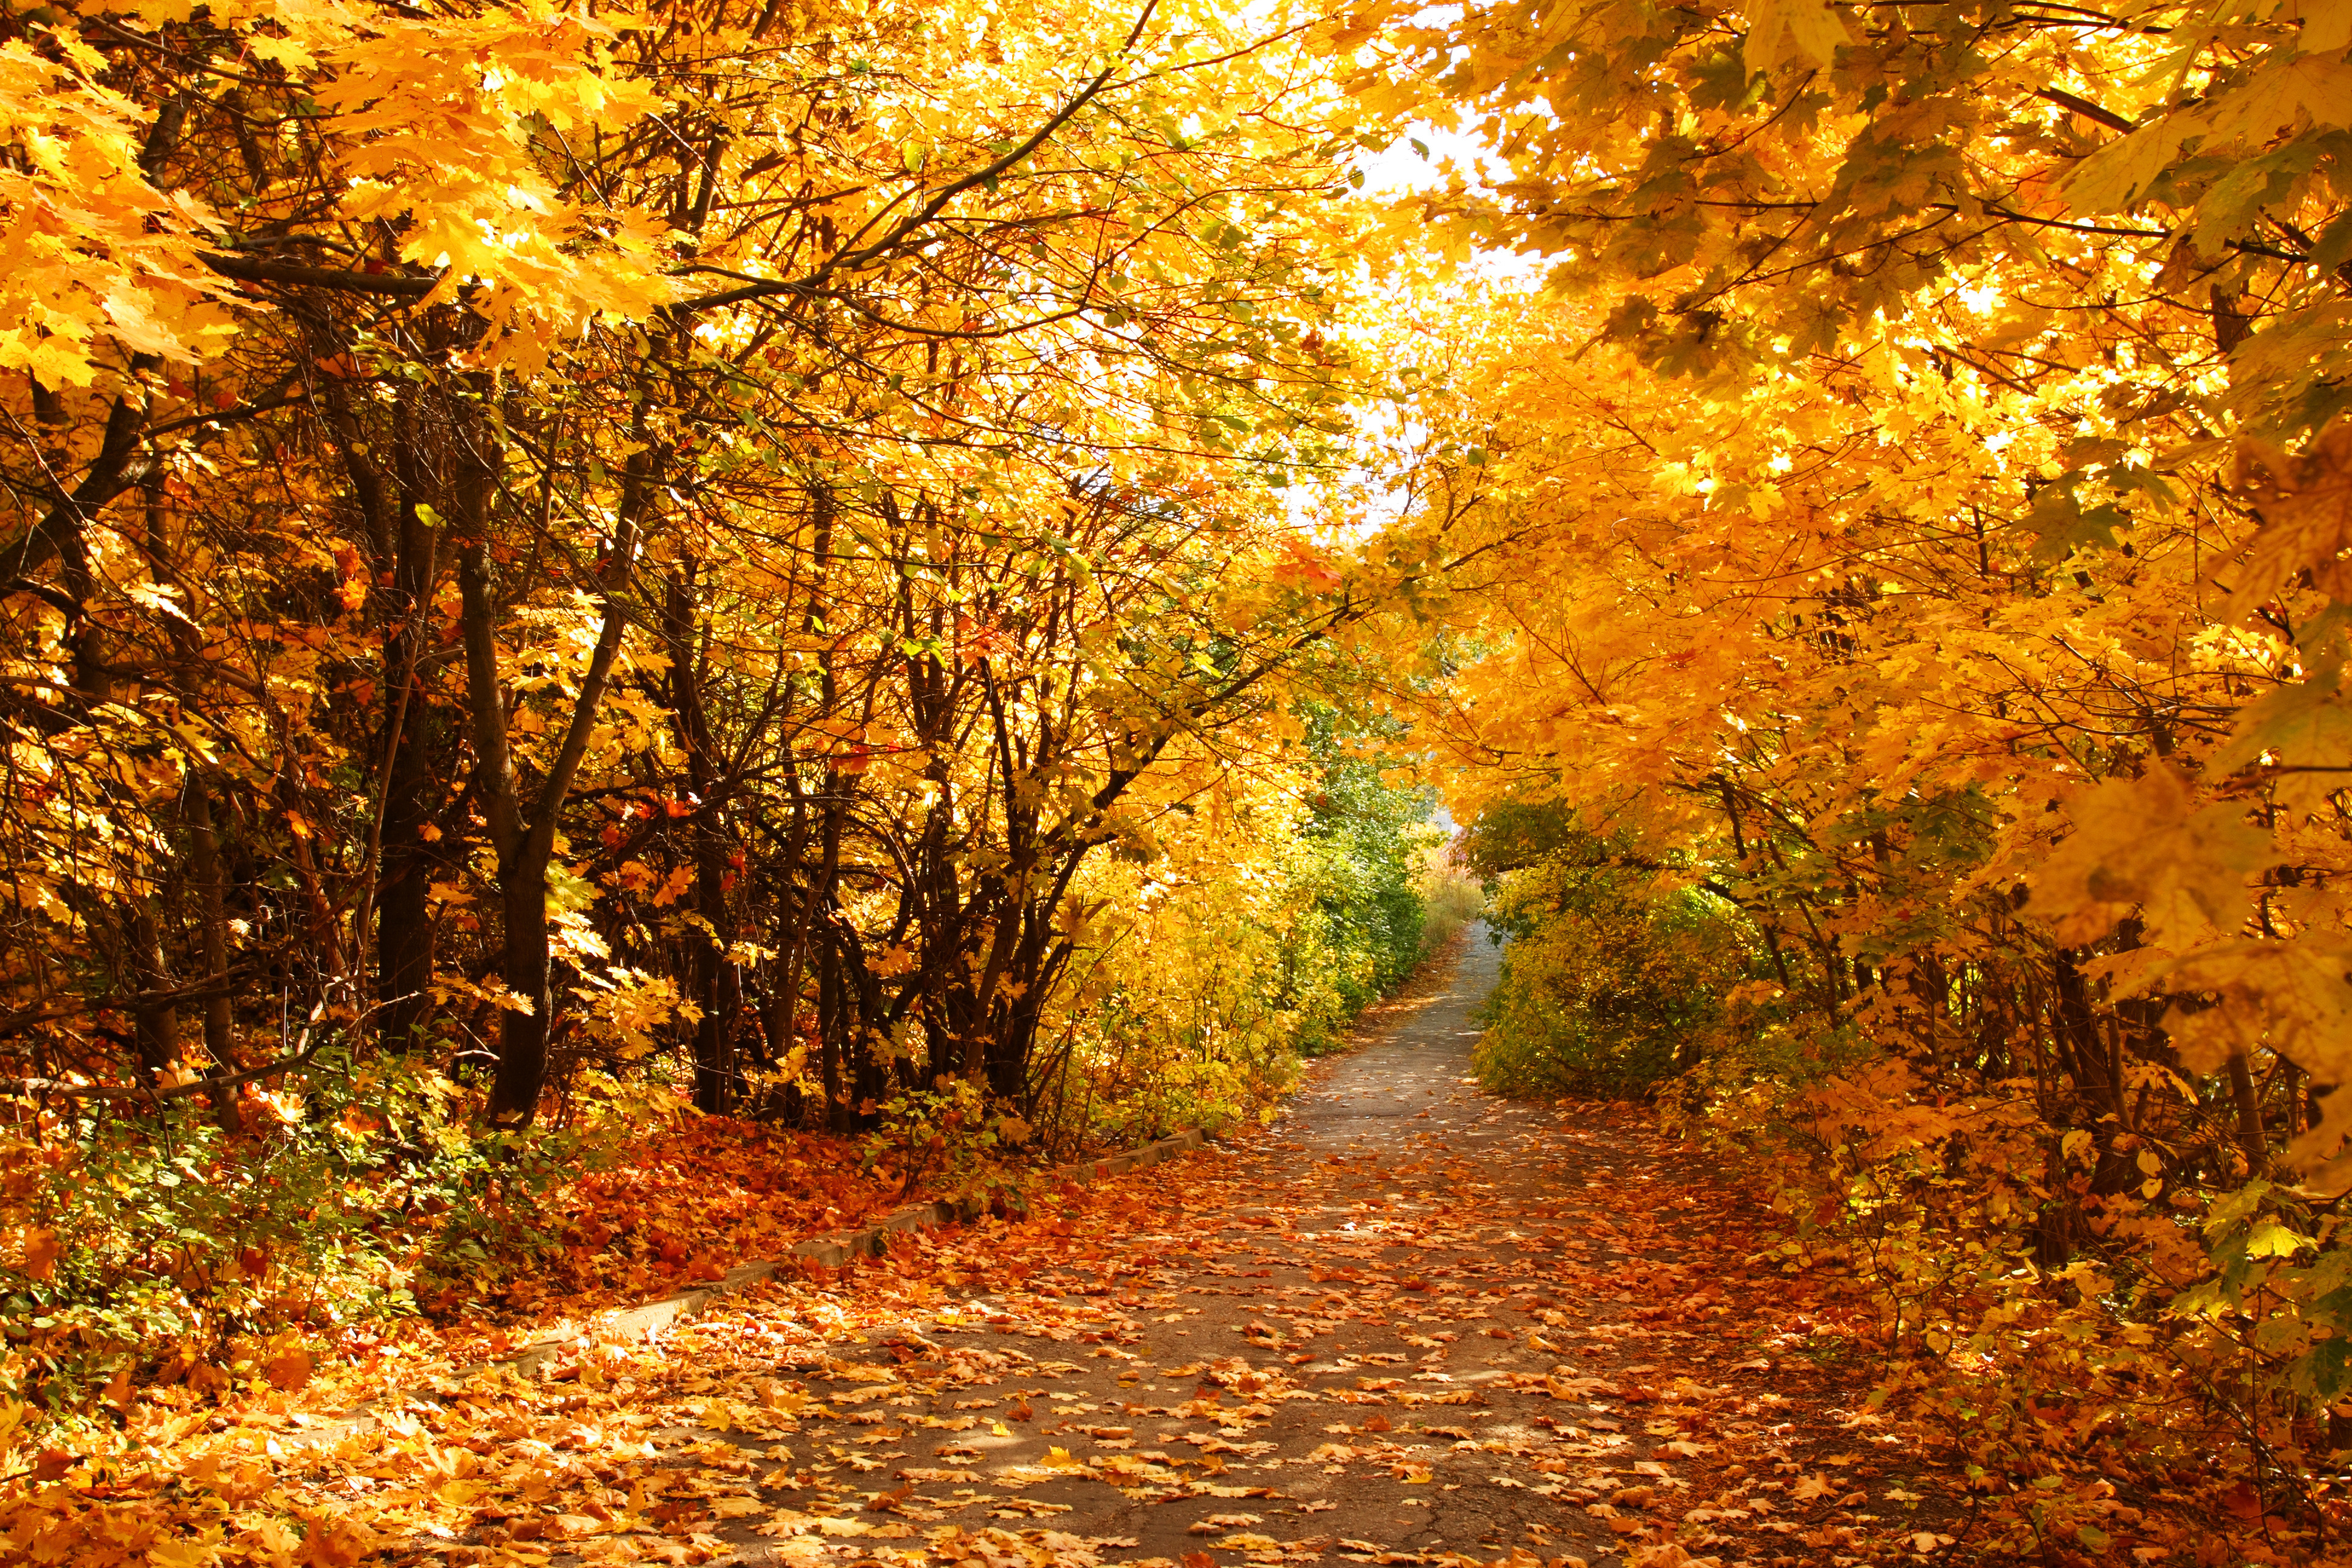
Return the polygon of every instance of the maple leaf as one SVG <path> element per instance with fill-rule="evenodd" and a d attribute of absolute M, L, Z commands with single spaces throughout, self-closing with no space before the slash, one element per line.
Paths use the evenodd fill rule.
<path fill-rule="evenodd" d="M 2238 1000 L 2241 1005 L 2209 1009 L 2174 1008 L 2166 1024 L 2176 1035 L 2189 1066 L 2210 1071 L 2231 1053 L 2266 1038 L 2326 1082 L 2352 1080 L 2352 942 L 2339 939 L 2280 942 L 2248 939 L 2210 947 L 2157 969 L 2143 984 L 2215 993 Z"/>
<path fill-rule="evenodd" d="M 2186 943 L 2206 930 L 2233 926 L 2251 904 L 2245 879 L 2270 850 L 2269 835 L 2244 821 L 2244 808 L 2227 801 L 2198 809 L 2187 778 L 2168 764 L 2157 763 L 2139 779 L 2114 779 L 2095 786 L 2069 803 L 2075 831 L 2044 861 L 2035 875 L 2031 911 L 2053 921 L 2063 942 L 2094 941 L 2135 910 L 2144 912 L 2152 938 L 2165 945 Z"/>
<path fill-rule="evenodd" d="M 2343 660 L 2331 655 L 2317 661 L 2305 680 L 2285 683 L 2245 706 L 2235 719 L 2228 742 L 2213 754 L 2209 765 L 2216 774 L 2227 774 L 2267 761 L 2278 771 L 2273 787 L 2282 805 L 2309 813 L 2326 810 L 2329 797 L 2352 777 L 2352 710 L 2346 703 Z"/>
<path fill-rule="evenodd" d="M 296 1346 L 282 1350 L 263 1362 L 263 1372 L 272 1386 L 288 1391 L 297 1391 L 308 1385 L 313 1372 L 313 1359 L 308 1350 Z"/>
<path fill-rule="evenodd" d="M 376 1544 L 372 1531 L 364 1524 L 347 1515 L 324 1515 L 307 1518 L 300 1550 L 296 1561 L 309 1568 L 352 1568 L 373 1550 Z"/>
<path fill-rule="evenodd" d="M 1747 8 L 1748 23 L 1747 55 L 1759 69 L 1776 70 L 1790 65 L 1827 67 L 1837 49 L 1851 42 L 1851 37 L 1835 8 L 1824 0 L 1752 0 Z"/>
<path fill-rule="evenodd" d="M 2309 571 L 2316 586 L 2337 601 L 2352 601 L 2352 566 L 2340 558 L 2352 542 L 2352 416 L 2340 416 L 2294 457 L 2250 437 L 2238 445 L 2232 489 L 2259 508 L 2264 523 L 2249 546 L 2241 581 L 2224 613 L 2231 619 L 2242 618 L 2274 592 L 2282 580 L 2299 571 Z"/>

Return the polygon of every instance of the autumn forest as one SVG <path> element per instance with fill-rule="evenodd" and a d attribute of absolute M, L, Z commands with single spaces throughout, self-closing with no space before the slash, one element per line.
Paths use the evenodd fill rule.
<path fill-rule="evenodd" d="M 2352 1523 L 2352 0 L 1893 0 L 887 5 L 855 0 L 10 0 L 0 44 L 0 1557 L 38 1563 L 606 1563 L 1772 1564 L 1937 1562 L 2220 1564 L 2330 1561 Z M 828 1418 L 824 1369 L 897 1393 L 1084 1374 L 1031 1479 L 808 1450 L 729 1502 L 699 1478 Z M 1283 1479 L 1281 1418 L 1320 1398 L 1320 1458 L 1437 1489 L 1407 1433 L 1532 1468 L 1480 1521 L 1383 1533 Z M 597 1322 L 924 1200 L 966 1215 L 861 1265 L 793 1264 L 667 1352 L 625 1348 Z M 1426 1383 L 1314 1349 L 1345 1305 L 1405 1325 Z M 1089 1479 L 1134 1502 L 1230 1499 L 1171 1545 L 1049 1489 Z M 1322 1307 L 1258 1305 L 1183 1349 L 1121 1313 L 1220 1311 L 1215 1277 Z M 1214 1145 L 1153 1174 L 1076 1182 L 1072 1165 L 1196 1128 Z M 1068 1412 L 1225 1423 L 1193 1462 Z M 1415 1263 L 1315 1226 L 1425 1203 Z M 1026 1442 L 1043 1383 L 987 1415 L 890 1418 Z M 1045 1342 L 1023 1354 L 940 1348 L 982 1304 Z M 1423 1106 L 1395 1141 L 1331 1142 L 1371 1095 Z M 597 1447 L 698 1420 L 690 1462 Z M 1462 1262 L 1546 1237 L 1546 1274 Z M 1475 1373 L 1443 1318 L 1510 1343 Z M 322 1422 L 403 1407 L 376 1437 Z M 1293 1252 L 1254 1254 L 1270 1205 Z"/>

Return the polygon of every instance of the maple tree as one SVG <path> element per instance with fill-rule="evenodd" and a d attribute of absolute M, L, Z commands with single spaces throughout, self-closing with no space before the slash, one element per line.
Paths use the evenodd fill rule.
<path fill-rule="evenodd" d="M 797 1224 L 971 1173 L 992 1152 L 1239 1115 L 1418 950 L 1419 931 L 1333 923 L 1371 885 L 1291 844 L 1343 749 L 1301 717 L 1305 668 L 1342 605 L 1309 534 L 1354 369 L 1325 339 L 1346 292 L 1339 94 L 1307 16 L 1149 5 L 1010 18 L 759 5 L 642 13 L 532 5 L 404 6 L 49 6 L 0 21 L 5 71 L 5 595 L 0 685 L 9 734 L 0 1050 L 9 1062 L 11 1300 L 42 1319 L 5 1378 L 59 1411 L 119 1384 L 255 1368 L 254 1344 L 324 1321 L 522 1289 L 568 1246 L 606 1247 L 605 1275 L 639 1280 L 599 1202 L 690 1224 L 658 1124 L 681 1070 L 698 1108 L 796 1123 L 803 1167 L 858 1166 L 839 1193 L 811 1173 Z M 1250 961 L 1155 976 L 1121 952 L 1153 921 Z M 714 1180 L 771 1159 L 741 1128 L 707 1145 Z M 1130 1042 L 1115 1020 L 1190 1010 L 1215 1022 Z M 373 1194 L 338 1225 L 309 1219 L 338 1190 Z M 628 1139 L 636 1187 L 594 1173 Z M 1362 848 L 1394 873 L 1402 841 Z"/>
<path fill-rule="evenodd" d="M 1539 6 L 1081 6 L 1051 16 L 774 3 L 650 8 L 91 0 L 0 18 L 1 721 L 0 1042 L 16 1099 L 5 1171 L 9 1284 L 29 1323 L 1 1381 L 59 1411 L 274 1375 L 327 1312 L 641 1287 L 710 1267 L 666 1222 L 751 1242 L 976 1173 L 1002 1152 L 1247 1116 L 1423 952 L 1410 789 L 1379 773 L 1409 746 L 1441 777 L 1520 938 L 1480 1060 L 1515 1087 L 1648 1091 L 1756 1155 L 1792 1219 L 1790 1258 L 1839 1262 L 1868 1283 L 1906 1399 L 1980 1465 L 2012 1546 L 2106 1552 L 2104 1463 L 2157 1485 L 2226 1441 L 2221 1507 L 2283 1538 L 2322 1538 L 2352 1394 L 2337 1203 L 2352 1181 L 2343 796 L 2352 436 L 2346 390 L 2352 11 L 2343 5 Z M 1489 159 L 1381 209 L 1349 199 L 1351 157 L 1419 119 L 1469 134 Z M 758 1173 L 798 1160 L 802 1185 L 778 1206 Z"/>
<path fill-rule="evenodd" d="M 1399 114 L 1475 130 L 1490 161 L 1408 199 L 1400 220 L 1544 268 L 1542 290 L 1464 275 L 1419 323 L 1442 342 L 1372 333 L 1424 413 L 1394 444 L 1409 521 L 1360 568 L 1368 589 L 1443 554 L 1469 563 L 1361 647 L 1391 663 L 1465 810 L 1563 812 L 1577 829 L 1507 873 L 1506 892 L 1542 917 L 1499 1014 L 1525 1076 L 1589 1071 L 1597 1047 L 1537 1016 L 1612 961 L 1552 889 L 1592 880 L 1721 932 L 1707 982 L 1739 1015 L 1689 1092 L 1759 1145 L 1788 1152 L 1786 1203 L 1870 1278 L 1927 1399 L 1987 1469 L 2073 1484 L 2086 1434 L 2149 1411 L 2126 1388 L 2168 1387 L 2222 1423 L 2190 1436 L 2146 1416 L 2150 1485 L 2172 1451 L 2214 1455 L 2232 1510 L 2326 1531 L 2346 1393 L 2336 1200 L 2347 1183 L 2340 772 L 2346 407 L 2347 26 L 2342 6 L 1854 7 L 1799 2 L 1715 7 L 1475 5 L 1358 35 L 1361 89 Z M 2065 1514 L 2019 1521 L 2018 1541 L 2073 1540 Z M 1959 1369 L 1990 1357 L 2000 1397 Z"/>

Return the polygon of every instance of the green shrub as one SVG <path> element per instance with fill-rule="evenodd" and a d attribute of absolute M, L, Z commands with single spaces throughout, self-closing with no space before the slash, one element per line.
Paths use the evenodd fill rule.
<path fill-rule="evenodd" d="M 1486 896 L 1479 881 L 1451 862 L 1441 847 L 1433 847 L 1416 882 L 1423 908 L 1420 948 L 1423 959 L 1436 953 L 1486 910 Z"/>
<path fill-rule="evenodd" d="M 1289 960 L 1291 1001 L 1303 1016 L 1298 1047 L 1309 1054 L 1338 1047 L 1359 1012 L 1402 984 L 1426 954 L 1427 910 L 1421 882 L 1426 855 L 1440 835 L 1426 825 L 1436 803 L 1426 787 L 1400 788 L 1386 782 L 1377 761 L 1355 753 L 1338 711 L 1315 704 L 1304 706 L 1310 748 L 1322 759 L 1322 786 L 1302 833 L 1305 879 L 1314 899 L 1313 919 L 1301 924 Z"/>
<path fill-rule="evenodd" d="M 1725 1024 L 1724 993 L 1741 978 L 1741 949 L 1733 922 L 1706 906 L 1706 895 L 1685 892 L 1647 906 L 1552 911 L 1507 948 L 1502 980 L 1486 1007 L 1485 1033 L 1475 1054 L 1475 1069 L 1488 1088 L 1511 1093 L 1640 1096 L 1699 1064 Z"/>
<path fill-rule="evenodd" d="M 1496 991 L 1487 1002 L 1474 1064 L 1484 1084 L 1500 1093 L 1644 1097 L 1753 1030 L 1749 1009 L 1730 1001 L 1759 963 L 1752 932 L 1735 907 L 1696 886 L 1692 868 L 1644 860 L 1623 837 L 1592 833 L 1558 807 L 1510 801 L 1484 813 L 1465 840 L 1470 862 L 1490 879 L 1489 921 L 1510 939 Z"/>
<path fill-rule="evenodd" d="M 1439 831 L 1427 824 L 1435 802 L 1426 788 L 1395 786 L 1382 777 L 1377 733 L 1329 706 L 1305 702 L 1299 711 L 1307 742 L 1302 758 L 1253 776 L 1223 812 L 1172 812 L 1162 835 L 1161 858 L 1148 865 L 1106 857 L 1092 862 L 1077 885 L 1079 902 L 1137 911 L 1118 931 L 1088 931 L 1068 990 L 1033 1068 L 1034 1119 L 1045 1145 L 1058 1152 L 1133 1142 L 1186 1125 L 1219 1128 L 1265 1114 L 1272 1100 L 1297 1081 L 1302 1058 L 1339 1047 L 1362 1007 L 1394 990 L 1429 952 L 1431 926 L 1424 888 Z"/>
<path fill-rule="evenodd" d="M 413 1314 L 432 1284 L 465 1279 L 552 1242 L 538 1229 L 538 1198 L 577 1155 L 564 1133 L 483 1134 L 453 1117 L 455 1089 L 444 1078 L 397 1060 L 357 1073 L 324 1054 L 283 1089 L 246 1098 L 240 1132 L 229 1134 L 192 1098 L 153 1103 L 84 1100 L 0 1130 L 0 1177 L 16 1244 L 0 1268 L 0 1399 L 24 1400 L 60 1417 L 90 1408 L 100 1390 L 161 1380 L 215 1389 L 258 1373 L 268 1354 L 350 1327 Z"/>

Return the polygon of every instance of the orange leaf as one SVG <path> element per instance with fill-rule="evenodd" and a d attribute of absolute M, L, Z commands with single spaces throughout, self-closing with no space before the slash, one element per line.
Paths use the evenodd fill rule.
<path fill-rule="evenodd" d="M 263 1363 L 263 1372 L 271 1384 L 279 1389 L 290 1392 L 299 1390 L 306 1385 L 312 1374 L 313 1367 L 312 1358 L 308 1351 L 295 1347 Z"/>
<path fill-rule="evenodd" d="M 310 1568 L 353 1568 L 374 1546 L 373 1535 L 362 1526 L 350 1520 L 320 1518 L 308 1521 L 308 1529 L 298 1561 Z"/>
<path fill-rule="evenodd" d="M 24 1271 L 33 1279 L 45 1281 L 53 1279 L 56 1262 L 62 1250 L 60 1239 L 53 1229 L 37 1228 L 26 1233 Z"/>

